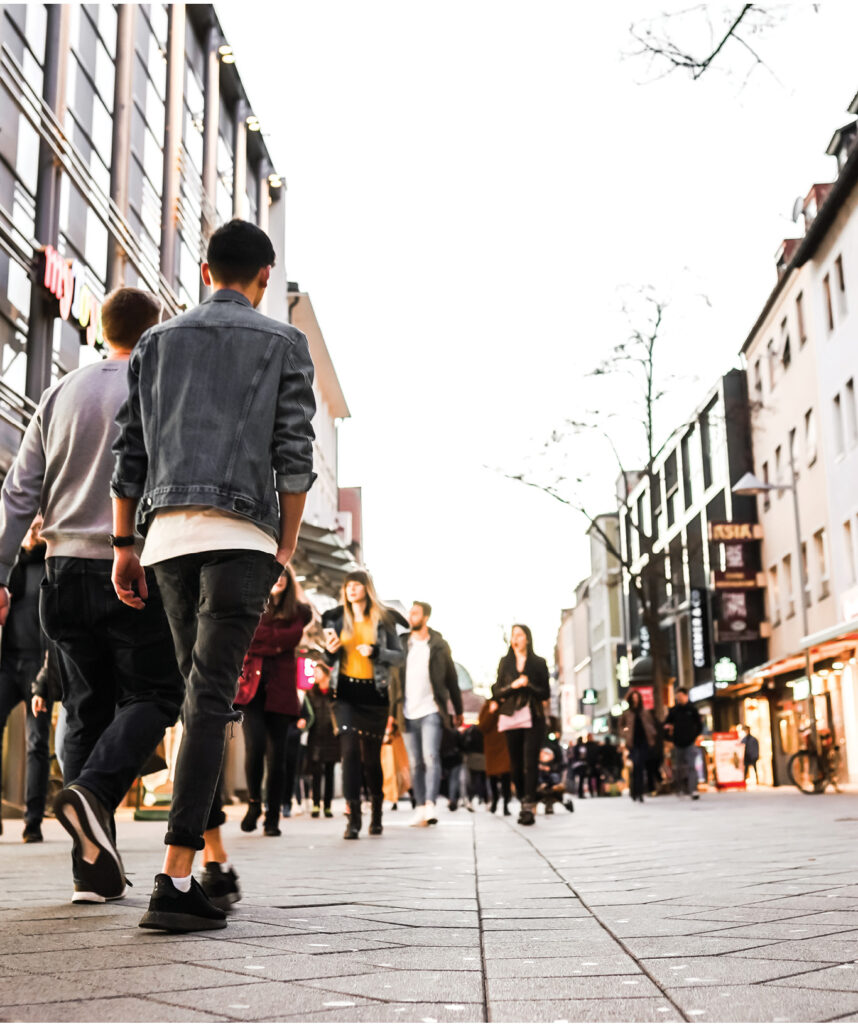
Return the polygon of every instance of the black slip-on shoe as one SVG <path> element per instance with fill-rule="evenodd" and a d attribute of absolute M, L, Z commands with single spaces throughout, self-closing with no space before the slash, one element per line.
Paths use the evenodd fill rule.
<path fill-rule="evenodd" d="M 228 910 L 241 899 L 241 893 L 236 872 L 231 868 L 224 870 L 218 862 L 211 862 L 204 865 L 200 884 L 205 895 L 214 906 L 222 910 Z"/>
<path fill-rule="evenodd" d="M 99 799 L 82 787 L 73 785 L 60 791 L 54 802 L 54 811 L 57 819 L 70 835 L 73 841 L 74 902 L 102 902 L 121 898 L 125 895 L 126 885 L 125 873 L 120 856 L 113 840 L 112 814 Z M 83 843 L 85 839 L 99 849 L 94 863 L 86 862 L 83 853 Z"/>
<path fill-rule="evenodd" d="M 182 892 L 176 888 L 170 876 L 162 873 L 155 876 L 155 882 L 148 910 L 139 922 L 141 928 L 181 933 L 227 928 L 226 912 L 212 904 L 196 879 L 192 877 L 189 892 Z"/>

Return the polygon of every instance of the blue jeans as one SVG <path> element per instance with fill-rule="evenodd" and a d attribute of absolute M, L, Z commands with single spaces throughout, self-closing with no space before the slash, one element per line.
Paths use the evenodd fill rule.
<path fill-rule="evenodd" d="M 428 802 L 437 803 L 441 779 L 441 768 L 440 753 L 442 734 L 442 719 L 438 711 L 417 719 L 405 719 L 405 729 L 404 738 L 411 768 L 412 786 L 417 806 L 421 806 Z"/>
<path fill-rule="evenodd" d="M 698 780 L 696 766 L 697 748 L 694 744 L 686 747 L 675 746 L 674 751 L 674 774 L 677 793 L 685 792 L 692 794 L 696 792 L 698 787 Z"/>

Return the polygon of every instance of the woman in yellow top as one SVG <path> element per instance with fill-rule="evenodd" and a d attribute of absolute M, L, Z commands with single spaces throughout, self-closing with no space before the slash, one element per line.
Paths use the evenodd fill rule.
<path fill-rule="evenodd" d="M 383 779 L 381 753 L 389 710 L 389 682 L 391 669 L 405 661 L 405 654 L 396 634 L 391 617 L 379 600 L 369 574 L 359 570 L 347 575 L 342 588 L 341 605 L 322 615 L 322 625 L 325 630 L 327 659 L 332 666 L 331 689 L 334 695 L 334 713 L 340 735 L 344 794 L 348 805 L 349 820 L 344 835 L 346 839 L 357 839 L 362 825 L 360 800 L 362 777 L 366 778 L 372 802 L 371 835 L 382 834 Z"/>

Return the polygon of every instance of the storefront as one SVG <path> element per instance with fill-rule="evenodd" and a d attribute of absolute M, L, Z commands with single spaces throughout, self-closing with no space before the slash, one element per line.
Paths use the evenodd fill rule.
<path fill-rule="evenodd" d="M 858 621 L 806 638 L 812 670 L 809 680 L 804 653 L 772 661 L 751 671 L 724 693 L 735 700 L 734 708 L 737 721 L 756 737 L 760 746 L 760 785 L 789 785 L 787 768 L 790 757 L 805 746 L 815 718 L 817 732 L 829 736 L 840 749 L 842 781 L 858 781 L 858 712 L 856 708 L 856 683 L 858 676 Z"/>

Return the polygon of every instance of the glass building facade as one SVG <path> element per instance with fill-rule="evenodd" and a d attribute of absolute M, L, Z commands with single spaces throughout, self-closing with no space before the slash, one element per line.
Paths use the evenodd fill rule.
<path fill-rule="evenodd" d="M 0 419 L 0 472 L 7 470 L 35 402 L 46 385 L 84 362 L 99 358 L 101 302 L 108 291 L 124 283 L 159 293 L 166 309 L 174 313 L 197 303 L 202 296 L 199 268 L 211 230 L 233 216 L 244 216 L 270 231 L 282 265 L 281 196 L 283 192 L 212 5 L 143 4 L 18 4 L 0 6 Z"/>

